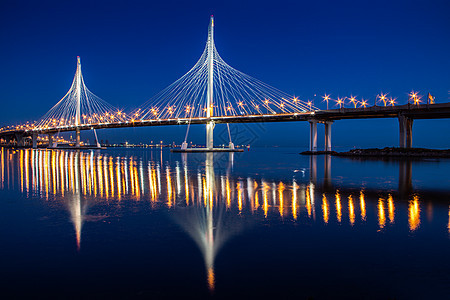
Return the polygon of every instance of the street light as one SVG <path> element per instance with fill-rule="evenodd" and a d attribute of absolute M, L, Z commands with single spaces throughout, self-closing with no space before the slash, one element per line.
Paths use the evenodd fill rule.
<path fill-rule="evenodd" d="M 356 100 L 355 96 L 350 95 L 352 96 L 349 98 L 351 100 L 349 101 L 353 103 L 355 108 L 356 108 L 357 104 L 357 100 Z"/>
<path fill-rule="evenodd" d="M 375 98 L 380 99 L 383 103 L 385 107 L 387 104 L 387 94 L 380 93 L 380 95 L 376 95 L 378 96 Z"/>
<path fill-rule="evenodd" d="M 344 103 L 345 97 L 342 98 L 338 97 L 337 102 L 337 103 L 339 106 L 339 108 L 342 108 L 342 106 Z"/>
<path fill-rule="evenodd" d="M 393 105 L 394 107 L 395 103 L 396 98 L 392 98 L 392 97 L 389 99 L 389 103 L 390 103 L 392 107 Z"/>
<path fill-rule="evenodd" d="M 324 98 L 324 102 L 325 100 L 327 104 L 327 109 L 328 111 L 329 107 L 328 103 L 330 99 L 330 95 L 325 94 L 323 97 Z"/>
<path fill-rule="evenodd" d="M 367 100 L 361 99 L 361 107 L 362 105 L 365 109 L 367 105 Z"/>
<path fill-rule="evenodd" d="M 412 92 L 408 95 L 410 96 L 409 100 L 412 100 L 413 104 L 418 105 L 420 103 L 421 97 L 422 96 L 418 95 L 418 92 L 410 91 Z M 408 102 L 409 104 L 409 101 Z"/>

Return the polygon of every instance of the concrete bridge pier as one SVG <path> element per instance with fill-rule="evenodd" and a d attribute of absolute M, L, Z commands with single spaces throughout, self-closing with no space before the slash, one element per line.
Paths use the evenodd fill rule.
<path fill-rule="evenodd" d="M 412 132 L 413 120 L 412 118 L 408 118 L 407 120 L 406 131 L 406 147 L 408 148 L 412 148 Z"/>
<path fill-rule="evenodd" d="M 412 133 L 413 119 L 411 118 L 405 117 L 404 115 L 400 115 L 398 116 L 399 124 L 399 147 L 402 148 L 412 148 Z"/>
<path fill-rule="evenodd" d="M 17 146 L 23 146 L 25 145 L 25 141 L 23 135 L 24 134 L 19 133 L 15 133 L 15 139 L 17 143 Z"/>
<path fill-rule="evenodd" d="M 318 151 L 317 150 L 317 125 L 318 121 L 316 120 L 309 120 L 310 126 L 310 146 L 309 151 L 314 152 Z"/>
<path fill-rule="evenodd" d="M 310 119 L 312 120 L 309 120 L 310 126 L 310 144 L 309 151 L 312 152 L 316 152 L 317 150 L 317 125 L 319 121 L 314 119 Z M 333 122 L 334 121 L 321 121 L 321 123 L 323 123 L 325 127 L 325 146 L 324 151 L 330 152 L 332 148 L 331 145 L 331 126 Z"/>
<path fill-rule="evenodd" d="M 206 125 L 206 147 L 211 150 L 212 150 L 214 146 L 213 145 L 213 132 L 215 125 L 215 124 L 213 121 L 209 121 Z"/>
<path fill-rule="evenodd" d="M 80 147 L 81 139 L 80 134 L 80 130 L 77 126 L 76 131 L 76 145 L 74 145 L 78 148 Z"/>
<path fill-rule="evenodd" d="M 38 135 L 37 133 L 33 133 L 32 136 L 32 148 L 35 149 L 37 148 L 37 139 Z"/>
<path fill-rule="evenodd" d="M 331 126 L 333 122 L 334 121 L 326 121 L 324 122 L 325 128 L 325 151 L 330 152 L 332 148 L 331 145 Z"/>
<path fill-rule="evenodd" d="M 53 133 L 49 133 L 48 136 L 48 148 L 54 147 L 53 146 L 54 143 L 53 138 L 54 133 L 53 135 Z"/>

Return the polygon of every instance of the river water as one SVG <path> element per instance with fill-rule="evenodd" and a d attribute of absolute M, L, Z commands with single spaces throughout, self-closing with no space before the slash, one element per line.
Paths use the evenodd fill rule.
<path fill-rule="evenodd" d="M 0 160 L 0 253 L 2 294 L 10 298 L 84 299 L 89 298 L 190 298 L 357 299 L 441 299 L 450 296 L 450 159 L 380 161 L 320 156 L 301 156 L 295 148 L 254 148 L 243 153 L 177 154 L 165 149 L 120 148 L 100 151 L 16 150 L 2 148 Z"/>

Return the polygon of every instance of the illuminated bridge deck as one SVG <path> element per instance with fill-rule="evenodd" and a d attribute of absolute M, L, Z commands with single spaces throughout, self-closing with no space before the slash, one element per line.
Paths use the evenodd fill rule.
<path fill-rule="evenodd" d="M 299 113 L 273 114 L 230 116 L 220 116 L 208 118 L 204 117 L 190 118 L 157 119 L 104 123 L 84 124 L 79 126 L 80 130 L 139 127 L 179 125 L 196 124 L 206 124 L 211 121 L 217 124 L 236 123 L 288 122 L 316 120 L 320 122 L 349 119 L 394 118 L 402 115 L 414 119 L 435 119 L 450 118 L 450 103 L 440 103 L 438 104 L 430 104 L 414 105 L 410 104 L 399 106 L 375 106 L 364 108 L 344 108 L 328 110 L 321 110 Z M 25 130 L 6 130 L 0 133 L 0 137 L 11 135 L 18 133 L 28 137 L 34 133 L 43 134 L 62 132 L 75 131 L 76 126 L 61 126 L 63 127 L 40 128 Z"/>

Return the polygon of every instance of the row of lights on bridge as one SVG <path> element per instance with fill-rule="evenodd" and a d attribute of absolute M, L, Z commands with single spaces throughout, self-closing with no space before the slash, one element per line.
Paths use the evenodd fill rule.
<path fill-rule="evenodd" d="M 366 108 L 369 104 L 367 99 L 358 100 L 355 96 L 351 95 L 350 97 L 337 97 L 337 99 L 331 99 L 330 94 L 326 94 L 322 97 L 327 106 L 327 111 L 329 108 L 329 102 L 333 100 L 340 109 L 346 104 L 346 100 L 354 106 L 354 108 L 361 107 Z M 116 119 L 123 119 L 128 116 L 120 110 L 116 113 L 105 113 L 104 115 L 94 114 L 90 117 L 87 115 L 82 115 L 83 120 L 90 122 L 93 120 L 100 122 L 108 122 L 108 119 L 112 121 Z M 388 93 L 381 93 L 376 96 L 374 105 L 380 103 L 384 106 L 395 106 L 397 98 L 388 97 Z M 412 91 L 408 94 L 408 102 L 418 106 L 422 101 L 422 97 L 418 92 Z M 27 124 L 14 126 L 6 126 L 1 129 L 28 129 L 35 128 L 35 124 L 27 122 Z M 63 118 L 58 119 L 52 119 L 49 123 L 54 126 L 60 125 L 66 120 Z M 133 114 L 133 118 L 130 120 L 133 122 L 141 115 L 141 111 L 139 110 Z M 167 108 L 169 115 L 173 115 L 176 107 L 174 106 L 170 106 Z M 150 111 L 155 117 L 159 114 L 158 108 L 151 108 Z M 188 105 L 185 110 L 187 114 L 193 112 L 193 107 Z M 428 97 L 428 103 L 434 103 L 434 97 L 429 94 Z M 263 101 L 265 107 L 268 107 L 271 102 L 268 98 Z M 312 110 L 313 102 L 309 100 L 306 105 Z M 296 104 L 300 101 L 298 97 L 294 97 L 292 101 Z M 225 109 L 229 111 L 235 110 L 232 106 L 228 105 Z M 75 125 L 74 121 L 75 117 L 72 117 L 72 120 L 69 120 L 69 125 Z M 243 108 L 244 104 L 241 100 L 238 104 L 238 107 Z M 282 110 L 285 106 L 284 103 L 280 103 L 279 105 Z M 259 110 L 259 105 L 255 105 L 255 109 Z M 46 124 L 43 128 L 48 128 L 50 124 Z M 213 105 L 209 109 L 213 110 Z M 208 107 L 203 110 L 206 112 Z"/>

